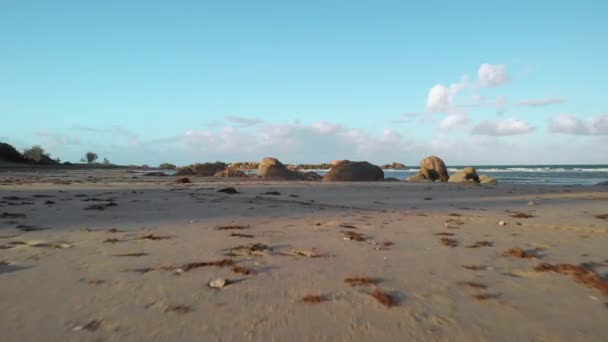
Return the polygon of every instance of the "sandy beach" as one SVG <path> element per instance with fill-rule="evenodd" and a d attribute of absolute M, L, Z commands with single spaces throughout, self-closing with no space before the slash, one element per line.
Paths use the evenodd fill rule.
<path fill-rule="evenodd" d="M 178 184 L 175 177 L 147 177 L 122 170 L 54 170 L 33 171 L 22 170 L 0 173 L 0 328 L 4 341 L 472 341 L 608 341 L 608 188 L 600 186 L 468 185 L 442 183 L 261 181 L 190 177 L 192 184 Z M 239 193 L 217 192 L 231 186 Z"/>

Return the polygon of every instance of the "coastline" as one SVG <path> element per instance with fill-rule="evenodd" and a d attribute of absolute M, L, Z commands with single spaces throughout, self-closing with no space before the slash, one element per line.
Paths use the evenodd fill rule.
<path fill-rule="evenodd" d="M 542 339 L 602 341 L 608 338 L 604 323 L 608 310 L 608 294 L 576 282 L 565 275 L 534 271 L 541 264 L 589 264 L 598 275 L 608 272 L 608 221 L 597 217 L 607 213 L 608 188 L 599 186 L 475 185 L 393 182 L 332 183 L 202 178 L 191 177 L 192 184 L 175 184 L 175 177 L 137 177 L 123 170 L 84 171 L 61 173 L 18 172 L 0 175 L 1 213 L 26 215 L 2 218 L 0 289 L 5 310 L 0 326 L 7 340 L 258 340 L 295 340 L 302 338 L 324 340 L 485 340 Z M 235 273 L 232 267 L 208 266 L 185 271 L 185 265 L 229 259 L 250 274 Z M 368 277 L 378 281 L 375 285 L 350 286 L 345 279 L 350 277 Z M 394 305 L 388 308 L 372 296 L 377 288 L 386 293 Z M 206 283 L 220 277 L 232 282 L 222 289 L 209 288 Z M 531 254 L 524 259 L 502 254 L 517 247 Z M 232 186 L 239 192 L 231 196 L 216 190 Z M 361 241 L 344 239 L 361 233 Z M 317 298 L 320 302 L 306 302 L 302 298 Z M 250 249 L 254 242 L 265 248 Z"/>

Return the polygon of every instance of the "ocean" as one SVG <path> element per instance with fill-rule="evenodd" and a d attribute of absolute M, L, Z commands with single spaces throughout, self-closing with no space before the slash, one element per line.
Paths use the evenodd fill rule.
<path fill-rule="evenodd" d="M 608 181 L 608 165 L 490 165 L 480 165 L 475 167 L 479 175 L 485 174 L 497 179 L 499 183 L 522 184 L 563 185 L 594 185 L 598 183 Z M 402 180 L 418 172 L 419 168 L 409 168 L 405 170 L 384 169 L 385 178 L 393 177 Z M 451 174 L 465 167 L 466 166 L 449 166 L 447 171 Z M 329 170 L 301 170 L 304 171 L 314 171 L 321 175 L 325 175 Z M 257 173 L 257 170 L 251 170 L 246 173 Z M 174 174 L 174 171 L 167 171 L 166 174 Z"/>
<path fill-rule="evenodd" d="M 608 165 L 491 165 L 474 166 L 479 175 L 486 174 L 496 179 L 500 183 L 525 184 L 562 185 L 594 185 L 601 182 L 608 181 Z M 385 178 L 393 177 L 399 179 L 404 179 L 418 172 L 418 168 L 409 168 L 406 170 L 396 170 L 388 169 L 384 170 Z M 465 167 L 466 166 L 449 166 L 447 171 L 451 174 Z M 322 175 L 326 174 L 328 170 L 310 170 L 318 173 Z"/>

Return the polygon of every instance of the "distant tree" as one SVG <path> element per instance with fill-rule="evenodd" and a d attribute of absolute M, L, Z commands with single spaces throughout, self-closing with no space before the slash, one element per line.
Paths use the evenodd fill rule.
<path fill-rule="evenodd" d="M 85 158 L 81 158 L 80 161 L 81 163 L 85 163 L 86 161 L 86 159 Z"/>
<path fill-rule="evenodd" d="M 5 143 L 1 143 L 0 141 L 0 160 L 2 160 L 14 162 L 21 162 L 25 161 L 21 153 L 16 150 L 12 145 Z"/>
<path fill-rule="evenodd" d="M 55 162 L 59 164 L 61 163 L 61 162 L 60 158 L 55 158 Z"/>
<path fill-rule="evenodd" d="M 96 153 L 92 152 L 87 152 L 85 156 L 87 163 L 91 164 L 92 163 L 98 159 L 98 155 Z"/>
<path fill-rule="evenodd" d="M 176 165 L 169 163 L 163 163 L 159 165 L 159 167 L 160 169 L 173 170 L 176 168 Z"/>
<path fill-rule="evenodd" d="M 47 153 L 45 153 L 44 149 L 38 145 L 35 145 L 30 148 L 24 150 L 23 155 L 25 159 L 33 161 L 37 163 L 42 162 L 47 158 L 51 156 Z"/>
<path fill-rule="evenodd" d="M 108 159 L 104 157 L 103 164 L 107 164 L 106 165 L 110 164 L 110 163 Z"/>

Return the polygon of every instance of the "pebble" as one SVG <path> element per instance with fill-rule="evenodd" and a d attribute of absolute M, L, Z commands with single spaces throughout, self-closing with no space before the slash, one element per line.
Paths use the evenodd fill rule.
<path fill-rule="evenodd" d="M 498 224 L 500 226 L 505 226 L 507 223 L 504 221 L 499 221 Z"/>
<path fill-rule="evenodd" d="M 226 279 L 222 278 L 218 278 L 213 280 L 208 283 L 208 286 L 212 288 L 222 289 L 227 283 Z"/>
<path fill-rule="evenodd" d="M 531 201 L 527 203 L 529 204 L 527 205 L 531 206 L 535 206 L 537 204 L 535 202 Z"/>

